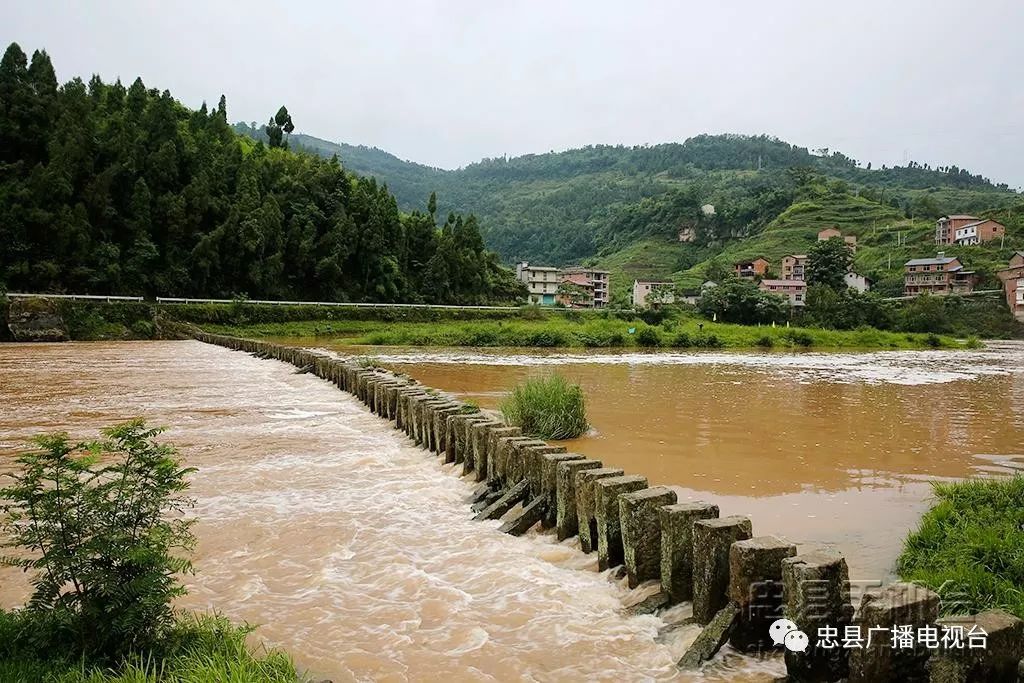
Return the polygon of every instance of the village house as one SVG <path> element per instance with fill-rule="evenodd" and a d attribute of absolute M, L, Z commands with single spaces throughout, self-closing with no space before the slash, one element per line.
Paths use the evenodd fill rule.
<path fill-rule="evenodd" d="M 803 280 L 785 279 L 764 279 L 758 284 L 761 290 L 787 298 L 790 304 L 797 307 L 805 305 L 807 283 Z"/>
<path fill-rule="evenodd" d="M 562 273 L 555 299 L 556 303 L 571 308 L 594 308 L 594 285 L 590 280 L 581 274 L 566 275 Z"/>
<path fill-rule="evenodd" d="M 519 262 L 516 267 L 516 277 L 528 287 L 528 300 L 530 304 L 554 305 L 556 301 L 556 294 L 560 281 L 558 268 L 545 266 L 532 266 L 526 262 Z"/>
<path fill-rule="evenodd" d="M 1024 252 L 1018 251 L 1011 257 L 1008 268 L 998 271 L 997 275 L 1003 283 L 1007 301 L 1011 311 L 1019 321 L 1024 322 Z"/>
<path fill-rule="evenodd" d="M 763 277 L 770 266 L 770 262 L 760 256 L 754 260 L 738 262 L 734 264 L 735 271 L 738 277 L 748 279 L 752 279 L 756 277 Z"/>
<path fill-rule="evenodd" d="M 674 290 L 675 286 L 673 282 L 659 281 L 643 281 L 635 280 L 632 292 L 632 302 L 635 307 L 640 308 L 645 308 L 651 305 L 673 303 L 675 299 L 675 294 Z M 651 297 L 651 301 L 648 301 L 648 297 Z"/>
<path fill-rule="evenodd" d="M 860 293 L 864 293 L 870 290 L 871 280 L 866 277 L 851 271 L 844 274 L 844 281 L 847 287 Z"/>
<path fill-rule="evenodd" d="M 528 300 L 530 304 L 553 305 L 559 302 L 558 291 L 560 285 L 566 280 L 575 285 L 581 287 L 589 292 L 587 307 L 603 307 L 608 305 L 610 298 L 610 272 L 577 266 L 561 269 L 549 266 L 532 266 L 527 262 L 519 262 L 516 267 L 516 278 L 527 285 L 529 293 Z"/>
<path fill-rule="evenodd" d="M 962 294 L 973 291 L 975 280 L 975 272 L 966 270 L 958 258 L 945 256 L 944 252 L 939 252 L 935 258 L 912 259 L 905 263 L 905 296 L 914 296 L 927 293 L 935 295 Z"/>
<path fill-rule="evenodd" d="M 716 282 L 708 280 L 704 282 L 698 290 L 684 290 L 677 299 L 677 301 L 691 305 L 697 305 L 704 293 L 713 288 L 718 286 Z"/>
<path fill-rule="evenodd" d="M 967 245 L 978 244 L 1000 238 L 1005 235 L 1005 226 L 991 219 L 983 219 L 963 213 L 941 217 L 936 221 L 935 238 L 936 244 L 960 244 Z"/>
<path fill-rule="evenodd" d="M 855 253 L 857 249 L 857 240 L 856 236 L 850 235 L 844 236 L 838 228 L 833 227 L 820 230 L 817 235 L 818 241 L 826 241 L 833 238 L 842 238 L 847 245 L 851 248 L 851 251 Z"/>
<path fill-rule="evenodd" d="M 975 245 L 1001 238 L 1005 235 L 1005 226 L 995 221 L 989 219 L 985 219 L 964 225 L 956 229 L 954 233 L 954 242 L 959 245 Z"/>
<path fill-rule="evenodd" d="M 600 270 L 578 266 L 571 266 L 561 270 L 561 276 L 574 278 L 578 276 L 584 279 L 593 291 L 592 307 L 599 308 L 607 306 L 610 300 L 610 271 Z"/>
<path fill-rule="evenodd" d="M 781 261 L 781 278 L 784 280 L 806 280 L 805 271 L 808 257 L 805 253 L 800 255 L 786 255 Z"/>

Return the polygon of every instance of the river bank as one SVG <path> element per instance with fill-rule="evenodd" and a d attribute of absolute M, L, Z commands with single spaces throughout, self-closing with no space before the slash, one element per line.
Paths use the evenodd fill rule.
<path fill-rule="evenodd" d="M 832 330 L 813 327 L 723 324 L 704 319 L 681 307 L 663 311 L 576 310 L 528 306 L 517 308 L 468 308 L 321 306 L 253 304 L 243 301 L 218 304 L 158 304 L 150 302 L 96 302 L 62 299 L 45 301 L 37 298 L 29 308 L 38 308 L 60 317 L 63 338 L 81 341 L 177 338 L 178 323 L 195 325 L 207 331 L 251 338 L 284 337 L 313 337 L 371 345 L 554 348 L 595 348 L 864 349 L 974 348 L 979 344 L 973 337 L 957 338 L 949 335 L 860 328 L 853 330 Z M 0 342 L 13 338 L 6 325 L 0 325 Z M 7 321 L 7 303 L 0 301 L 0 317 Z"/>
<path fill-rule="evenodd" d="M 978 347 L 978 342 L 931 334 L 887 332 L 870 328 L 848 331 L 778 326 L 749 326 L 717 323 L 691 318 L 681 318 L 654 325 L 635 319 L 609 318 L 573 320 L 561 319 L 464 322 L 407 322 L 372 324 L 362 322 L 317 320 L 249 325 L 211 325 L 203 327 L 211 332 L 253 338 L 315 337 L 320 340 L 375 346 L 573 348 L 786 349 L 961 349 Z"/>

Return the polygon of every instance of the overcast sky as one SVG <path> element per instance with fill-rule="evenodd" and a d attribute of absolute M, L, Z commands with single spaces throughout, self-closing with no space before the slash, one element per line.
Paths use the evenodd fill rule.
<path fill-rule="evenodd" d="M 592 143 L 640 144 L 679 141 L 704 132 L 768 133 L 802 146 L 838 149 L 862 162 L 956 164 L 1013 186 L 1024 186 L 1024 0 L 931 0 L 647 2 L 462 0 L 409 2 L 241 2 L 193 1 L 57 2 L 33 0 L 7 3 L 0 29 L 3 44 L 17 40 L 26 51 L 46 47 L 62 80 L 95 73 L 129 82 L 140 74 L 147 86 L 168 89 L 189 107 L 227 95 L 229 120 L 264 121 L 282 104 L 288 105 L 299 131 L 332 140 L 377 146 L 409 160 L 452 169 L 484 157 L 560 150 Z"/>

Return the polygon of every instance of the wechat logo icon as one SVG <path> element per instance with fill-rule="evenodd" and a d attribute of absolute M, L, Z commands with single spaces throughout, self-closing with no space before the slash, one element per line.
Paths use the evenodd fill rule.
<path fill-rule="evenodd" d="M 797 625 L 793 621 L 786 619 L 778 619 L 769 626 L 769 634 L 772 640 L 775 645 L 784 645 L 786 649 L 792 652 L 805 652 L 809 644 L 809 640 L 807 635 L 798 629 Z"/>

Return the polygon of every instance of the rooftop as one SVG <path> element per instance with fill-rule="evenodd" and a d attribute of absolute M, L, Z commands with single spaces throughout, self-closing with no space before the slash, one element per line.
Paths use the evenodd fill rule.
<path fill-rule="evenodd" d="M 943 216 L 942 219 L 971 219 L 978 220 L 976 216 L 965 214 L 952 214 L 947 216 Z"/>
<path fill-rule="evenodd" d="M 945 265 L 958 260 L 956 257 L 935 257 L 933 258 L 926 258 L 912 259 L 906 262 L 904 266 L 935 265 Z"/>

